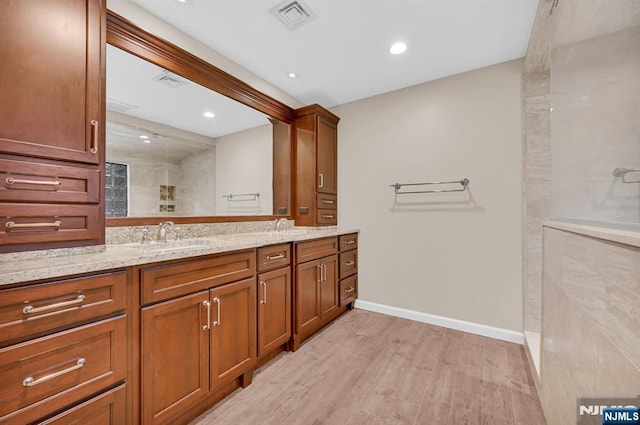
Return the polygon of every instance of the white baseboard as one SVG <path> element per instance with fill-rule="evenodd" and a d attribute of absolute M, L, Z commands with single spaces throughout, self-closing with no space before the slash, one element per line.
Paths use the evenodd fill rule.
<path fill-rule="evenodd" d="M 506 341 L 524 345 L 524 333 L 485 325 L 476 323 L 459 320 L 431 314 L 365 301 L 359 300 L 355 300 L 355 307 L 361 309 L 384 314 L 439 326 Z"/>

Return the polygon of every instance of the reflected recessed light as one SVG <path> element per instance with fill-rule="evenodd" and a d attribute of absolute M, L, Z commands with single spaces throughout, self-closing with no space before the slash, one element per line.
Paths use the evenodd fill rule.
<path fill-rule="evenodd" d="M 390 47 L 389 52 L 392 54 L 396 55 L 404 53 L 407 49 L 407 45 L 406 44 L 401 42 L 397 42 Z"/>
<path fill-rule="evenodd" d="M 294 72 L 289 72 L 288 75 L 290 78 L 296 78 L 297 76 L 298 75 Z"/>
<path fill-rule="evenodd" d="M 139 137 L 142 139 L 148 139 L 149 137 L 145 135 L 140 135 Z"/>
<path fill-rule="evenodd" d="M 204 112 L 203 115 L 207 118 L 211 118 L 215 117 L 215 114 L 211 112 Z"/>
<path fill-rule="evenodd" d="M 144 139 L 143 142 L 149 144 L 151 143 L 151 141 L 147 139 Z"/>
<path fill-rule="evenodd" d="M 192 0 L 177 0 L 177 2 L 184 4 L 191 4 L 192 2 Z"/>

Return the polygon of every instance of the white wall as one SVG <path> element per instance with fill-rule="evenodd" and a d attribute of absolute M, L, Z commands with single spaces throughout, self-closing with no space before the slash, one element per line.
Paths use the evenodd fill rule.
<path fill-rule="evenodd" d="M 522 332 L 521 181 L 522 170 L 521 91 L 522 59 L 481 69 L 339 106 L 332 109 L 341 119 L 338 130 L 339 225 L 361 228 L 359 248 L 359 297 L 363 300 Z M 394 201 L 393 183 L 457 180 L 462 178 L 470 179 L 469 193 L 432 195 L 406 195 Z"/>
<path fill-rule="evenodd" d="M 273 165 L 272 134 L 273 128 L 270 124 L 216 138 L 216 162 L 215 173 L 216 215 L 271 215 L 273 210 Z M 253 201 L 241 200 L 227 200 L 223 195 L 246 193 L 259 193 L 260 197 Z"/>

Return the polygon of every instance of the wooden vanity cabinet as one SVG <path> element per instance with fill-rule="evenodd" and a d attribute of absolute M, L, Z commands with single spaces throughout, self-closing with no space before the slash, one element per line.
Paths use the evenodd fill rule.
<path fill-rule="evenodd" d="M 293 341 L 293 350 L 297 349 L 300 343 L 312 335 L 335 318 L 346 309 L 340 309 L 338 286 L 338 238 L 335 237 L 297 243 L 295 247 L 296 255 L 295 282 L 295 329 Z"/>
<path fill-rule="evenodd" d="M 297 225 L 312 226 L 333 225 L 337 224 L 337 126 L 340 118 L 318 105 L 312 105 L 297 110 L 294 126 L 294 155 L 296 175 L 295 176 L 293 217 Z"/>
<path fill-rule="evenodd" d="M 129 372 L 130 311 L 126 299 L 131 290 L 127 273 L 122 270 L 49 281 L 0 290 L 0 400 L 0 424 L 19 425 L 35 423 L 73 423 L 72 418 L 83 418 L 88 410 L 95 413 L 94 423 L 116 425 L 133 423 L 127 404 L 127 383 L 130 377 Z"/>
<path fill-rule="evenodd" d="M 105 85 L 104 72 L 106 0 L 35 0 L 31 1 L 0 1 L 0 37 L 4 46 L 0 51 L 0 91 L 2 98 L 0 105 L 0 252 L 87 245 L 104 243 L 104 216 L 102 195 L 104 162 Z"/>
<path fill-rule="evenodd" d="M 256 250 L 241 251 L 142 267 L 139 271 L 143 304 L 141 319 L 141 359 L 142 425 L 188 423 L 187 417 L 193 417 L 205 410 L 221 397 L 216 391 L 239 380 L 239 385 L 245 386 L 250 384 L 257 357 L 256 333 Z"/>
<path fill-rule="evenodd" d="M 291 247 L 289 243 L 258 248 L 258 271 L 259 269 L 257 292 L 257 307 L 258 313 L 257 320 L 258 358 L 261 359 L 288 343 L 291 337 L 291 303 L 292 297 L 291 266 Z"/>

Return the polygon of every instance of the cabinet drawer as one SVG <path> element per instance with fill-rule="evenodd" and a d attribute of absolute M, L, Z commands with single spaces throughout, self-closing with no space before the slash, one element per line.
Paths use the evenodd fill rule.
<path fill-rule="evenodd" d="M 340 306 L 343 306 L 355 300 L 357 296 L 357 274 L 347 278 L 340 281 Z"/>
<path fill-rule="evenodd" d="M 207 258 L 150 267 L 141 269 L 142 295 L 143 303 L 146 304 L 169 299 L 250 277 L 256 274 L 256 253 L 254 249 L 230 254 L 225 254 Z"/>
<path fill-rule="evenodd" d="M 340 251 L 350 250 L 352 249 L 356 249 L 358 245 L 358 237 L 357 233 L 352 233 L 354 234 L 343 235 L 339 237 L 339 247 Z"/>
<path fill-rule="evenodd" d="M 339 272 L 340 279 L 342 279 L 353 274 L 357 272 L 357 250 L 352 250 L 350 251 L 342 252 L 339 256 L 340 259 Z"/>
<path fill-rule="evenodd" d="M 337 195 L 319 193 L 317 196 L 317 208 L 321 209 L 325 209 L 336 210 L 337 208 Z"/>
<path fill-rule="evenodd" d="M 63 205 L 41 204 L 0 204 L 0 245 L 10 245 L 89 240 L 98 240 L 101 232 L 100 205 Z"/>
<path fill-rule="evenodd" d="M 3 346 L 66 327 L 122 311 L 126 308 L 126 288 L 127 278 L 124 270 L 83 277 L 62 280 L 0 291 L 0 346 Z"/>
<path fill-rule="evenodd" d="M 336 210 L 324 209 L 317 209 L 317 223 L 320 225 L 337 225 L 337 214 Z"/>
<path fill-rule="evenodd" d="M 290 244 L 279 244 L 281 245 L 276 245 L 258 248 L 258 271 L 262 272 L 291 264 L 290 252 L 291 254 Z"/>
<path fill-rule="evenodd" d="M 100 171 L 95 169 L 47 164 L 27 161 L 17 161 L 0 158 L 0 201 L 29 202 L 52 203 L 62 202 L 77 203 L 98 203 L 100 199 Z"/>
<path fill-rule="evenodd" d="M 107 425 L 120 425 L 126 423 L 126 385 L 123 384 L 66 411 L 48 420 L 39 423 L 39 425 L 57 425 L 80 424 Z"/>
<path fill-rule="evenodd" d="M 330 238 L 325 238 L 296 244 L 296 261 L 298 264 L 331 255 L 337 253 L 338 243 L 338 237 L 332 237 Z"/>
<path fill-rule="evenodd" d="M 8 424 L 26 424 L 100 391 L 125 379 L 127 371 L 126 353 L 127 343 L 126 316 L 120 316 L 1 349 L 0 354 L 0 401 L 0 422 Z"/>

